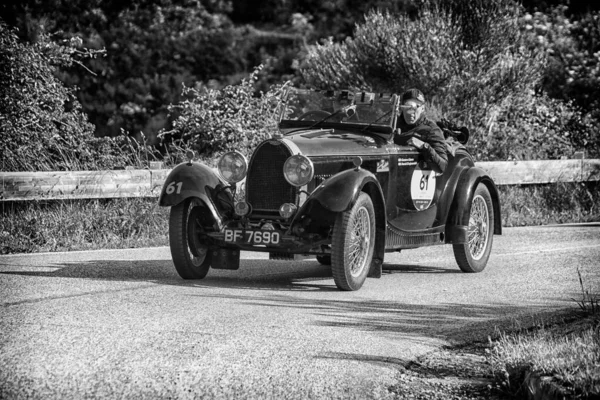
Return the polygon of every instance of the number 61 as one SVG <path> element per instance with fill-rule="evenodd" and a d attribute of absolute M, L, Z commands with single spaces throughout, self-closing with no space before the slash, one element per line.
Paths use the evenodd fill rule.
<path fill-rule="evenodd" d="M 167 187 L 165 191 L 168 195 L 175 193 L 180 194 L 183 183 L 184 182 L 171 182 Z"/>
<path fill-rule="evenodd" d="M 423 174 L 421 178 L 419 186 L 421 190 L 427 190 L 428 186 L 428 184 L 429 174 Z"/>

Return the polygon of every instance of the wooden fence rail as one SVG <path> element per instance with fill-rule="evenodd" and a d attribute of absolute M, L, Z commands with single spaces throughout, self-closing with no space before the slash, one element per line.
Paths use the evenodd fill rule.
<path fill-rule="evenodd" d="M 0 172 L 0 201 L 49 200 L 136 197 L 157 197 L 170 170 L 149 170 L 80 171 L 64 172 Z M 566 182 L 600 181 L 600 159 L 579 159 L 575 160 L 514 161 L 492 162 L 478 162 L 477 166 L 487 171 L 498 185 L 521 185 Z"/>

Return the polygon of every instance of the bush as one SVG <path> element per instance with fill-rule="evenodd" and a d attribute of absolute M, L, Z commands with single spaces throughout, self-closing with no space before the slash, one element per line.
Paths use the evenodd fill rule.
<path fill-rule="evenodd" d="M 92 169 L 107 169 L 116 164 L 124 164 L 130 162 L 131 156 L 123 153 L 116 140 L 93 138 L 93 126 L 89 122 L 74 94 L 74 90 L 66 87 L 53 74 L 59 66 L 68 66 L 73 63 L 76 41 L 62 45 L 56 45 L 44 34 L 34 45 L 26 45 L 19 42 L 15 33 L 0 21 L 0 131 L 2 138 L 0 145 L 1 170 L 6 171 L 81 170 Z"/>
<path fill-rule="evenodd" d="M 61 80 L 68 86 L 78 86 L 77 97 L 95 128 L 96 137 L 116 137 L 125 132 L 141 142 L 156 144 L 156 136 L 159 131 L 170 126 L 167 105 L 181 100 L 181 86 L 199 80 L 220 79 L 243 70 L 243 55 L 234 48 L 240 36 L 225 14 L 231 7 L 230 1 L 170 0 L 120 2 L 69 0 L 54 0 L 41 3 L 35 0 L 25 0 L 19 5 L 12 6 L 13 11 L 22 13 L 16 22 L 19 27 L 43 22 L 59 36 L 67 39 L 75 35 L 81 37 L 85 46 L 94 49 L 106 49 L 103 57 L 85 60 L 86 69 L 63 68 L 58 72 Z M 27 31 L 28 39 L 34 41 L 35 34 Z"/>
<path fill-rule="evenodd" d="M 555 158 L 571 154 L 582 147 L 581 137 L 595 137 L 594 126 L 586 125 L 589 121 L 570 104 L 559 102 L 537 92 L 547 61 L 545 49 L 534 45 L 530 30 L 522 29 L 522 8 L 509 0 L 466 2 L 461 0 L 441 4 L 431 1 L 425 1 L 416 18 L 377 11 L 372 11 L 366 15 L 364 24 L 357 25 L 354 37 L 337 44 L 330 39 L 310 49 L 302 75 L 312 86 L 357 87 L 383 91 L 401 92 L 411 87 L 419 87 L 431 102 L 429 113 L 435 119 L 446 118 L 471 128 L 472 133 L 469 147 L 478 159 L 496 160 L 501 159 Z"/>
<path fill-rule="evenodd" d="M 539 11 L 532 14 L 527 13 L 521 19 L 521 29 L 530 32 L 531 44 L 541 48 L 548 53 L 548 62 L 545 68 L 542 84 L 543 89 L 551 97 L 569 102 L 581 111 L 567 127 L 571 142 L 577 149 L 585 149 L 590 158 L 600 157 L 600 90 L 600 11 L 587 12 L 577 19 L 571 19 L 565 15 L 569 7 L 560 4 L 545 13 Z"/>
<path fill-rule="evenodd" d="M 220 89 L 215 89 L 204 86 L 200 86 L 196 88 L 184 87 L 184 95 L 189 98 L 177 105 L 170 106 L 170 111 L 179 115 L 175 121 L 173 130 L 162 132 L 160 136 L 169 147 L 170 153 L 176 154 L 178 150 L 190 148 L 196 151 L 205 159 L 213 159 L 217 153 L 236 150 L 248 155 L 259 142 L 267 138 L 276 131 L 278 119 L 278 107 L 282 92 L 282 86 L 277 86 L 259 96 L 254 96 L 254 85 L 261 68 L 257 68 L 248 78 L 243 80 L 239 85 L 230 85 Z"/>

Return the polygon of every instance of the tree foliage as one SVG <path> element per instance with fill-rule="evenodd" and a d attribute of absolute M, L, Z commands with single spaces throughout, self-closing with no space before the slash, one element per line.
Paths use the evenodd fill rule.
<path fill-rule="evenodd" d="M 574 20 L 566 15 L 568 7 L 564 6 L 556 6 L 546 13 L 540 12 L 529 13 L 524 16 L 525 28 L 532 34 L 539 46 L 543 47 L 549 55 L 550 61 L 545 72 L 544 89 L 553 97 L 567 101 L 572 99 L 583 109 L 592 113 L 600 120 L 600 12 L 588 12 Z"/>
<path fill-rule="evenodd" d="M 193 88 L 189 87 L 184 88 L 184 93 L 188 98 L 179 104 L 170 107 L 171 111 L 176 112 L 179 116 L 174 122 L 174 128 L 170 131 L 164 132 L 160 135 L 172 151 L 177 149 L 190 148 L 198 152 L 204 158 L 210 159 L 222 152 L 236 150 L 248 156 L 254 147 L 275 132 L 277 128 L 279 105 L 282 92 L 282 85 L 275 86 L 268 92 L 255 97 L 254 86 L 261 68 L 257 68 L 250 76 L 239 84 L 225 86 L 221 89 L 204 87 Z"/>
<path fill-rule="evenodd" d="M 19 28 L 19 35 L 35 44 L 51 31 L 55 42 L 83 39 L 82 47 L 106 51 L 106 56 L 82 60 L 82 64 L 68 63 L 52 70 L 77 98 L 98 136 L 120 136 L 125 133 L 151 144 L 159 131 L 172 131 L 175 142 L 184 136 L 180 115 L 187 107 L 168 107 L 206 95 L 205 87 L 218 92 L 246 76 L 257 64 L 265 67 L 251 79 L 255 92 L 269 93 L 271 85 L 290 80 L 299 85 L 335 87 L 357 86 L 396 92 L 411 86 L 420 87 L 430 99 L 434 116 L 446 116 L 473 129 L 471 147 L 483 158 L 557 157 L 585 148 L 590 156 L 600 153 L 597 131 L 599 123 L 599 41 L 598 12 L 593 10 L 576 17 L 560 6 L 528 14 L 512 0 L 399 0 L 300 0 L 292 2 L 284 0 L 133 0 L 125 3 L 113 0 L 7 0 L 0 5 L 0 16 Z M 559 1 L 528 0 L 523 3 L 538 6 Z M 543 143 L 530 151 L 523 151 L 522 143 Z M 532 141 L 522 139 L 534 129 Z M 212 153 L 211 146 L 194 144 Z"/>
<path fill-rule="evenodd" d="M 411 87 L 419 87 L 430 101 L 432 116 L 448 118 L 471 128 L 473 132 L 470 146 L 479 159 L 542 158 L 554 158 L 572 154 L 582 135 L 589 135 L 591 131 L 585 129 L 585 118 L 572 107 L 552 100 L 547 96 L 537 94 L 547 61 L 545 49 L 532 44 L 530 32 L 522 28 L 523 9 L 514 2 L 506 0 L 467 2 L 457 0 L 440 4 L 433 1 L 424 3 L 416 18 L 379 11 L 370 11 L 363 24 L 357 24 L 353 37 L 339 43 L 330 39 L 310 49 L 303 71 L 306 80 L 314 86 L 345 87 L 368 87 L 376 90 L 400 92 Z"/>
<path fill-rule="evenodd" d="M 98 139 L 93 137 L 93 128 L 75 97 L 73 90 L 65 87 L 63 83 L 55 77 L 54 72 L 59 66 L 68 66 L 73 63 L 76 42 L 58 46 L 46 36 L 42 36 L 33 46 L 20 43 L 15 33 L 0 21 L 0 158 L 2 162 L 0 168 L 4 171 L 77 170 L 84 169 L 105 168 L 123 160 L 114 141 L 107 139 Z"/>

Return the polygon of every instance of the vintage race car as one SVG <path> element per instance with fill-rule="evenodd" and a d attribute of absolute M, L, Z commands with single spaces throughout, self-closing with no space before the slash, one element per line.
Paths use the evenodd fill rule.
<path fill-rule="evenodd" d="M 437 174 L 414 147 L 394 144 L 393 136 L 403 134 L 395 129 L 399 113 L 399 96 L 394 94 L 342 91 L 316 91 L 289 89 L 283 97 L 278 133 L 258 145 L 248 161 L 240 152 L 228 152 L 220 157 L 216 171 L 192 160 L 193 154 L 188 155 L 189 161 L 176 166 L 166 178 L 159 200 L 160 206 L 170 207 L 169 235 L 172 258 L 178 274 L 185 279 L 203 279 L 211 267 L 218 269 L 239 269 L 241 251 L 269 252 L 271 259 L 290 259 L 313 256 L 323 265 L 330 265 L 335 283 L 341 290 L 358 290 L 367 277 L 381 277 L 385 253 L 433 245 L 452 244 L 457 265 L 463 272 L 480 272 L 485 268 L 492 248 L 493 234 L 501 234 L 501 217 L 498 191 L 492 179 L 476 165 L 464 145 L 469 132 L 446 130 L 449 162 L 444 174 Z"/>

